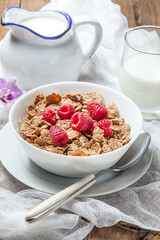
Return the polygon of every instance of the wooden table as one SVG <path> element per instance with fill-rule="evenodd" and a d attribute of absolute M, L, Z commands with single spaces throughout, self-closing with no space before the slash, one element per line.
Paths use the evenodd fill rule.
<path fill-rule="evenodd" d="M 155 25 L 160 26 L 160 0 L 113 0 L 113 2 L 119 4 L 121 8 L 122 13 L 127 17 L 128 21 L 130 27 L 141 25 Z M 84 240 L 143 240 L 160 240 L 160 233 L 146 230 L 140 228 L 123 222 L 121 222 L 114 226 L 106 228 L 106 227 L 99 229 L 95 227 L 89 235 Z M 6 8 L 10 6 L 16 6 L 31 10 L 38 10 L 48 3 L 50 0 L 0 0 L 0 16 Z M 0 26 L 0 39 L 3 38 L 7 31 L 6 29 Z"/>

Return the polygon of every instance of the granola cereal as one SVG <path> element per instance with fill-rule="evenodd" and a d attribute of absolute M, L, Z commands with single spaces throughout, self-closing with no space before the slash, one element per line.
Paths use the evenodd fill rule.
<path fill-rule="evenodd" d="M 118 109 L 115 103 L 109 103 L 103 104 L 102 95 L 95 92 L 89 92 L 84 93 L 84 95 L 77 93 L 69 93 L 63 96 L 58 93 L 54 93 L 54 92 L 47 96 L 45 96 L 41 93 L 37 93 L 33 102 L 33 104 L 27 106 L 26 111 L 26 117 L 20 121 L 19 131 L 21 135 L 26 141 L 34 146 L 52 153 L 74 156 L 88 156 L 102 154 L 110 152 L 120 148 L 126 144 L 130 141 L 130 134 L 131 128 L 129 124 L 125 123 L 124 119 L 119 117 Z M 82 131 L 73 130 L 70 124 L 71 119 L 61 119 L 57 112 L 58 108 L 63 105 L 71 104 L 77 114 L 80 112 L 87 117 L 91 118 L 90 113 L 87 109 L 87 104 L 93 101 L 103 105 L 106 108 L 108 113 L 106 119 L 109 119 L 106 121 L 112 121 L 109 127 L 112 134 L 111 136 L 104 136 L 104 130 L 96 125 L 98 121 L 92 120 L 93 124 L 92 128 L 84 132 Z M 52 141 L 53 140 L 50 135 L 50 130 L 52 126 L 40 113 L 47 109 L 51 109 L 49 111 L 53 111 L 55 115 L 56 119 L 56 123 L 53 125 L 57 125 L 66 132 L 68 137 L 65 144 L 59 146 L 55 146 Z"/>

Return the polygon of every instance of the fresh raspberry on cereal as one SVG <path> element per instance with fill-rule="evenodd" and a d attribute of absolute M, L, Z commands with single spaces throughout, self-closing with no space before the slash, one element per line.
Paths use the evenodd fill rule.
<path fill-rule="evenodd" d="M 68 104 L 64 105 L 61 105 L 58 109 L 57 111 L 58 115 L 60 118 L 60 119 L 64 120 L 62 119 L 71 119 L 72 115 L 76 112 L 75 111 L 72 105 Z"/>
<path fill-rule="evenodd" d="M 104 130 L 104 137 L 108 136 L 112 136 L 113 134 L 112 130 L 110 128 L 112 124 L 112 121 L 111 121 L 107 119 L 104 119 L 98 122 L 99 123 L 94 124 L 94 128 L 97 127 L 98 127 L 103 130 Z"/>
<path fill-rule="evenodd" d="M 26 141 L 34 146 L 52 153 L 74 156 L 90 156 L 100 154 L 104 154 L 115 150 L 127 144 L 130 140 L 130 136 L 131 126 L 125 122 L 124 118 L 118 116 L 118 109 L 115 103 L 107 103 L 107 102 L 100 104 L 102 101 L 102 97 L 100 93 L 92 92 L 87 92 L 83 94 L 75 93 L 68 93 L 62 96 L 58 93 L 52 92 L 47 96 L 45 96 L 41 93 L 37 94 L 32 104 L 28 105 L 26 109 L 27 114 L 25 118 L 20 121 L 19 131 L 21 135 Z"/>
<path fill-rule="evenodd" d="M 92 129 L 93 125 L 93 120 L 85 114 L 80 112 L 78 112 L 74 114 L 71 119 L 70 125 L 73 130 L 80 131 L 80 132 L 85 131 Z"/>
<path fill-rule="evenodd" d="M 56 119 L 56 114 L 53 110 L 49 109 L 46 109 L 40 113 L 39 116 L 42 116 L 44 118 L 42 119 L 49 123 L 53 125 L 54 123 L 55 125 Z"/>
<path fill-rule="evenodd" d="M 55 125 L 51 127 L 49 132 L 51 139 L 52 143 L 56 146 L 61 146 L 65 144 L 65 142 L 66 144 L 68 140 L 68 136 L 67 134 L 62 128 L 57 125 Z"/>
<path fill-rule="evenodd" d="M 90 114 L 91 118 L 97 121 L 99 121 L 106 118 L 108 113 L 107 109 L 101 104 L 97 102 L 92 101 L 87 104 L 87 109 Z"/>

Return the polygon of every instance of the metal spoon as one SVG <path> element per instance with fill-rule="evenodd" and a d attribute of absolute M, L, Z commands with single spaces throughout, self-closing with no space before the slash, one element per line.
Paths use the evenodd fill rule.
<path fill-rule="evenodd" d="M 79 181 L 64 189 L 48 199 L 37 206 L 30 210 L 26 216 L 25 220 L 30 223 L 36 222 L 45 216 L 56 210 L 83 192 L 95 183 L 97 178 L 109 171 L 114 171 L 118 172 L 123 171 L 135 165 L 143 156 L 148 148 L 149 144 L 150 144 L 151 138 L 149 134 L 144 132 L 145 133 L 140 134 L 136 141 L 133 143 L 131 147 L 116 164 L 109 168 L 101 171 L 96 174 L 91 174 L 85 177 Z"/>

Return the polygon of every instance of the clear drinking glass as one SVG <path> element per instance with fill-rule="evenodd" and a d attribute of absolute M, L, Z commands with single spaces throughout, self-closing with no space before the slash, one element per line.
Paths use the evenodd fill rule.
<path fill-rule="evenodd" d="M 160 27 L 156 26 L 143 26 L 139 27 L 135 27 L 125 33 L 125 43 L 122 61 L 119 77 L 121 91 L 135 102 L 142 112 L 144 119 L 150 120 L 156 117 L 160 117 Z"/>

